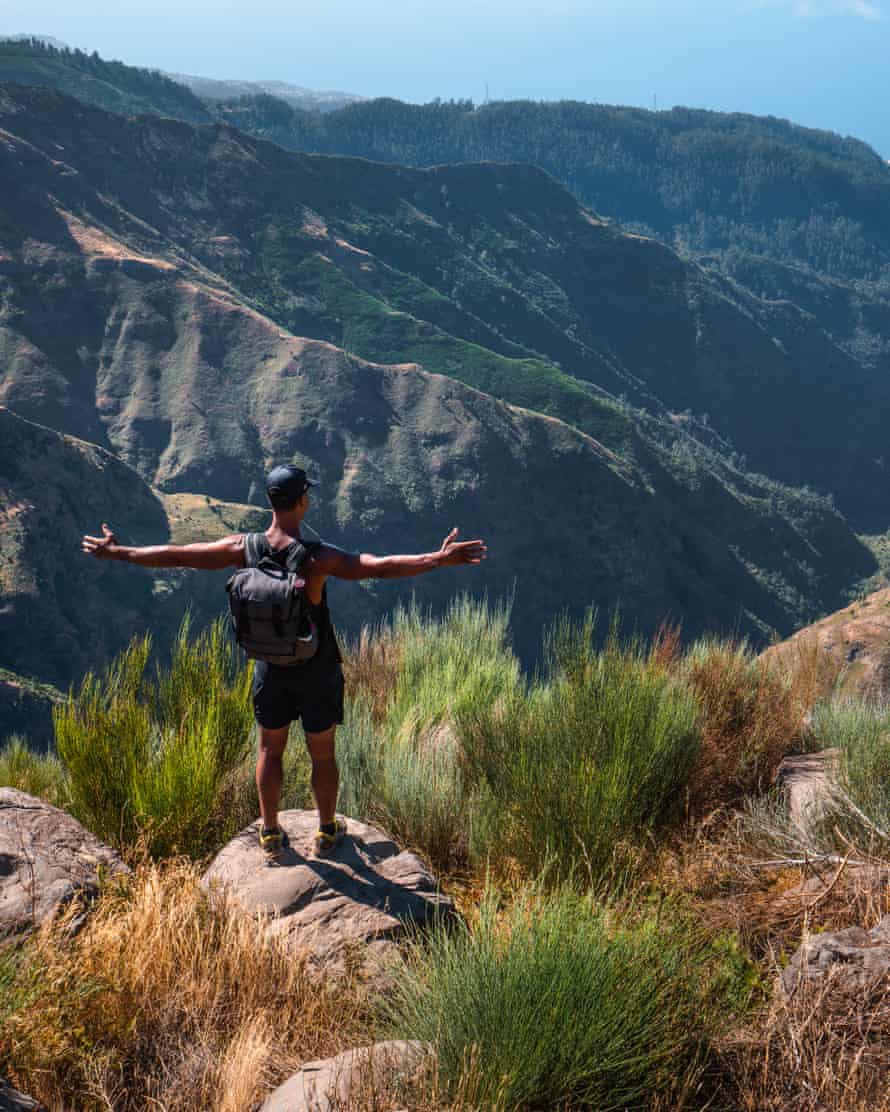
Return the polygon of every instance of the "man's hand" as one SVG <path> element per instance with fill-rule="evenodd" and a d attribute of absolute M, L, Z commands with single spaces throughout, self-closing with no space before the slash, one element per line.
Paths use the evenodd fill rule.
<path fill-rule="evenodd" d="M 487 547 L 481 539 L 460 542 L 456 541 L 459 531 L 455 526 L 444 539 L 439 551 L 441 566 L 450 566 L 462 564 L 478 564 L 486 557 Z"/>
<path fill-rule="evenodd" d="M 82 538 L 82 552 L 100 559 L 114 559 L 117 551 L 117 539 L 107 524 L 102 523 L 103 538 L 86 535 Z"/>

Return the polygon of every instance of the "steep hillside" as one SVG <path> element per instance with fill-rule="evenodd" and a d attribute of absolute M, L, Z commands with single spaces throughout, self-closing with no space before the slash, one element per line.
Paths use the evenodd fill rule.
<path fill-rule="evenodd" d="M 775 118 L 680 108 L 659 112 L 593 103 L 512 101 L 475 105 L 469 100 L 414 105 L 387 98 L 370 100 L 339 93 L 317 93 L 281 82 L 229 82 L 172 74 L 175 79 L 38 40 L 0 42 L 0 79 L 47 85 L 113 111 L 146 111 L 200 122 L 212 115 L 244 131 L 299 151 L 349 155 L 417 167 L 478 160 L 539 165 L 570 188 L 584 203 L 631 228 L 693 253 L 733 250 L 806 266 L 836 278 L 877 280 L 890 277 L 890 233 L 885 216 L 890 197 L 890 166 L 864 142 Z"/>
<path fill-rule="evenodd" d="M 852 696 L 885 699 L 890 693 L 890 589 L 885 588 L 859 599 L 838 611 L 800 630 L 787 640 L 768 649 L 764 656 L 786 659 L 812 653 L 823 678 L 822 693 L 827 696 L 836 691 Z"/>
<path fill-rule="evenodd" d="M 72 489 L 55 495 L 68 513 L 64 545 L 85 577 L 97 569 L 77 554 L 77 537 L 107 519 L 130 540 L 162 539 L 171 531 L 188 538 L 258 527 L 246 506 L 218 504 L 262 502 L 261 473 L 273 459 L 297 459 L 323 479 L 311 525 L 336 543 L 373 550 L 429 550 L 453 522 L 488 539 L 492 558 L 466 582 L 447 575 L 410 583 L 423 599 L 440 603 L 461 585 L 502 595 L 516 586 L 520 649 L 537 646 L 540 628 L 562 607 L 621 605 L 628 620 L 650 630 L 667 614 L 683 619 L 690 633 L 703 628 L 786 629 L 839 602 L 851 581 L 873 572 L 875 560 L 825 501 L 746 475 L 686 432 L 687 419 L 645 418 L 615 401 L 575 386 L 609 434 L 629 449 L 622 457 L 570 424 L 506 405 L 451 377 L 427 373 L 414 363 L 385 366 L 363 360 L 325 341 L 299 338 L 253 307 L 234 285 L 257 273 L 247 249 L 239 174 L 250 171 L 261 205 L 272 188 L 300 187 L 319 206 L 333 183 L 358 170 L 366 181 L 364 164 L 299 159 L 220 130 L 194 131 L 174 122 L 128 123 L 45 93 L 19 91 L 2 100 L 4 178 L 11 183 L 0 242 L 3 307 L 0 317 L 0 390 L 15 413 L 100 444 L 165 493 L 161 502 L 121 464 L 121 493 L 110 501 L 105 486 L 61 464 Z M 201 614 L 216 613 L 225 601 L 218 581 L 156 578 L 130 569 L 97 567 L 123 594 L 120 609 L 99 578 L 65 613 L 84 616 L 78 651 L 49 659 L 27 638 L 3 639 L 7 666 L 63 682 L 149 621 L 169 630 L 194 590 Z M 30 538 L 53 526 L 20 461 L 47 452 L 44 429 L 39 449 L 11 448 L 4 465 L 10 503 L 28 503 Z M 186 179 L 154 180 L 152 162 L 162 150 L 169 169 L 194 145 L 206 144 L 207 190 L 185 202 Z M 343 588 L 342 622 L 353 629 L 399 597 L 394 585 Z M 309 229 L 319 262 L 339 257 L 360 274 L 370 258 L 318 225 L 317 212 Z M 489 363 L 511 367 L 518 361 L 440 331 L 445 356 L 478 351 Z M 91 638 L 92 599 L 114 613 L 113 636 Z M 71 155 L 83 172 L 8 130 L 13 126 Z M 2 544 L 13 568 L 28 547 L 11 526 Z M 571 218 L 592 229 L 597 224 L 545 179 Z M 88 180 L 101 151 L 106 174 L 101 194 Z M 21 606 L 44 605 L 40 591 L 18 585 Z M 309 222 L 311 211 L 294 196 L 291 211 Z M 291 297 L 310 303 L 311 291 L 294 282 Z M 218 176 L 224 163 L 232 177 L 227 199 Z M 18 420 L 18 436 L 38 436 L 31 424 Z M 37 128 L 31 100 L 48 113 Z M 74 496 L 81 483 L 90 488 L 89 500 Z M 93 447 L 91 460 L 112 458 Z M 56 450 L 75 451 L 64 438 Z"/>
<path fill-rule="evenodd" d="M 708 273 L 652 240 L 622 234 L 583 208 L 550 177 L 530 167 L 482 165 L 413 170 L 352 160 L 294 155 L 220 126 L 195 130 L 171 120 L 126 121 L 44 91 L 9 88 L 0 97 L 0 124 L 10 135 L 0 154 L 10 186 L 4 237 L 14 258 L 36 259 L 28 236 L 63 245 L 78 240 L 75 213 L 85 227 L 106 227 L 132 245 L 131 273 L 140 253 L 197 266 L 293 333 L 333 343 L 374 362 L 415 362 L 511 402 L 564 418 L 624 456 L 632 455 L 634 407 L 655 416 L 669 439 L 678 414 L 696 414 L 753 470 L 831 494 L 859 529 L 878 533 L 890 518 L 890 492 L 882 478 L 889 431 L 881 418 L 890 384 L 878 367 L 864 365 L 830 339 L 817 318 L 787 302 L 757 298 L 726 277 Z M 64 273 L 65 250 L 43 254 L 6 282 L 7 321 L 18 323 L 0 339 L 6 401 L 44 421 L 71 386 L 35 370 L 42 356 L 20 344 L 21 333 L 67 349 L 69 376 L 96 376 L 96 360 L 107 360 L 103 315 L 75 302 L 87 288 Z M 155 429 L 131 449 L 161 455 L 164 436 Z M 47 339 L 46 321 L 59 312 L 73 314 L 65 330 Z M 37 372 L 41 410 L 27 410 Z M 99 432 L 83 422 L 75 431 L 96 438 Z"/>
<path fill-rule="evenodd" d="M 110 565 L 88 566 L 76 543 L 86 523 L 101 516 L 120 521 L 123 530 L 141 538 L 167 535 L 164 509 L 136 474 L 105 450 L 23 420 L 5 408 L 0 408 L 0 645 L 0 667 L 66 685 L 97 659 L 102 659 L 125 644 L 132 629 L 150 623 L 156 605 L 150 576 L 127 576 L 125 568 Z"/>
<path fill-rule="evenodd" d="M 225 428 L 197 437 L 204 451 L 185 460 L 188 477 L 207 489 L 223 477 L 253 488 L 270 459 L 298 458 L 323 479 L 310 522 L 322 535 L 344 546 L 378 550 L 430 550 L 453 522 L 488 539 L 491 556 L 485 566 L 462 577 L 446 573 L 405 584 L 334 585 L 331 598 L 341 625 L 351 631 L 411 593 L 439 606 L 461 586 L 499 596 L 514 590 L 519 650 L 533 654 L 542 628 L 560 609 L 620 605 L 628 622 L 650 630 L 666 615 L 683 616 L 688 630 L 735 627 L 755 633 L 765 623 L 786 629 L 815 593 L 836 596 L 842 584 L 841 572 L 867 558 L 837 516 L 818 511 L 799 533 L 752 503 L 727 504 L 722 488 L 702 497 L 714 515 L 706 523 L 689 508 L 632 483 L 601 446 L 561 422 L 516 410 L 450 380 L 411 368 L 385 368 L 362 363 L 324 344 L 285 338 L 250 311 L 201 299 L 185 303 L 207 344 L 242 333 L 265 371 L 261 375 L 225 368 L 246 407 L 243 420 L 253 436 L 241 442 L 237 469 Z M 133 633 L 151 629 L 163 647 L 187 605 L 201 622 L 224 607 L 223 574 L 158 573 L 89 561 L 79 554 L 79 536 L 105 519 L 130 543 L 217 536 L 262 526 L 255 511 L 193 495 L 154 496 L 127 467 L 100 448 L 65 437 L 1 410 L 3 524 L 0 540 L 4 603 L 0 617 L 0 665 L 64 685 L 120 647 Z M 170 397 L 168 412 L 189 407 L 188 394 Z M 732 546 L 719 542 L 720 528 L 734 530 Z"/>
<path fill-rule="evenodd" d="M 201 100 L 187 87 L 156 71 L 134 67 L 61 45 L 54 45 L 45 39 L 0 38 L 0 81 L 11 81 L 26 85 L 47 86 L 108 110 L 125 114 L 149 113 L 175 117 L 194 122 L 203 122 L 212 118 Z"/>
<path fill-rule="evenodd" d="M 52 709 L 63 697 L 62 693 L 56 688 L 28 677 L 23 677 L 0 667 L 0 746 L 9 737 L 14 734 L 26 737 L 30 746 L 43 750 L 49 748 L 53 739 Z"/>

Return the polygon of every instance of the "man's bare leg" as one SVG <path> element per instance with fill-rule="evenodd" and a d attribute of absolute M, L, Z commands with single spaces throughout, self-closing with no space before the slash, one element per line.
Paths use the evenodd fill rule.
<path fill-rule="evenodd" d="M 276 729 L 269 729 L 259 726 L 259 748 L 256 772 L 256 781 L 264 830 L 270 830 L 277 826 L 283 776 L 283 755 L 287 742 L 290 725 Z"/>
<path fill-rule="evenodd" d="M 311 787 L 319 814 L 319 823 L 322 827 L 335 821 L 339 782 L 339 774 L 335 756 L 335 740 L 336 726 L 331 726 L 328 730 L 316 733 L 306 733 L 306 743 L 312 762 Z"/>

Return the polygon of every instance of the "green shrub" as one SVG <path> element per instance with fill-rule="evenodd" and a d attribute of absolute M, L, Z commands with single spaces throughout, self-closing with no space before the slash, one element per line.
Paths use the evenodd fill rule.
<path fill-rule="evenodd" d="M 532 1108 L 593 1108 L 603 1112 L 646 1106 L 655 1095 L 681 1092 L 695 1070 L 705 1038 L 721 1024 L 726 1003 L 740 996 L 739 982 L 748 974 L 702 938 L 684 918 L 662 926 L 652 916 L 628 917 L 623 926 L 614 926 L 610 912 L 566 887 L 545 895 L 537 888 L 527 891 L 508 911 L 499 915 L 497 894 L 486 892 L 476 926 L 439 927 L 410 945 L 405 966 L 383 1006 L 384 1021 L 396 1035 L 430 1041 L 436 1048 L 441 1081 L 454 1094 L 470 1069 L 479 1107 Z"/>
<path fill-rule="evenodd" d="M 480 704 L 459 716 L 458 727 L 467 766 L 488 790 L 500 813 L 488 850 L 493 864 L 507 864 L 512 858 L 532 874 L 554 859 L 563 874 L 582 864 L 594 879 L 607 873 L 624 843 L 639 843 L 647 833 L 666 821 L 677 808 L 698 750 L 695 702 L 687 686 L 671 674 L 637 642 L 622 645 L 614 629 L 602 651 L 594 648 L 592 614 L 579 626 L 560 621 L 550 639 L 551 680 L 536 683 L 529 692 L 517 689 L 498 703 Z"/>
<path fill-rule="evenodd" d="M 148 676 L 149 639 L 134 641 L 100 678 L 88 673 L 81 686 L 54 715 L 58 753 L 68 774 L 70 811 L 100 838 L 120 848 L 132 847 L 142 838 L 154 857 L 180 852 L 199 857 L 213 850 L 237 829 L 237 816 L 225 802 L 247 758 L 253 738 L 249 669 L 242 668 L 231 640 L 220 621 L 192 640 L 187 619 L 175 644 L 170 665 Z"/>
<path fill-rule="evenodd" d="M 67 784 L 63 766 L 53 753 L 39 754 L 30 749 L 24 739 L 16 734 L 8 738 L 0 752 L 0 786 L 12 787 L 44 800 L 64 810 L 67 800 Z"/>
<path fill-rule="evenodd" d="M 400 667 L 389 710 L 388 726 L 391 733 L 412 737 L 481 706 L 488 705 L 518 688 L 520 677 L 519 664 L 509 645 L 509 607 L 503 604 L 492 607 L 488 602 L 461 595 L 454 599 L 441 617 L 435 617 L 413 604 L 397 610 L 392 618 L 392 636 L 400 651 Z"/>
<path fill-rule="evenodd" d="M 440 618 L 412 606 L 396 610 L 390 623 L 377 629 L 374 637 L 364 636 L 353 649 L 352 668 L 360 680 L 358 697 L 349 702 L 345 723 L 338 732 L 337 749 L 341 775 L 340 810 L 380 825 L 401 843 L 421 851 L 439 868 L 465 858 L 475 815 L 475 795 L 466 787 L 462 751 L 451 724 L 456 717 L 496 703 L 520 689 L 519 665 L 508 643 L 508 608 L 462 596 L 454 600 Z M 385 674 L 378 685 L 374 680 L 374 661 Z M 376 652 L 380 643 L 386 647 L 385 653 Z"/>
<path fill-rule="evenodd" d="M 857 698 L 841 697 L 819 704 L 814 711 L 810 727 L 812 739 L 817 748 L 838 747 L 841 751 L 839 777 L 843 790 L 840 807 L 854 828 L 858 827 L 867 836 L 876 835 L 890 844 L 890 706 Z"/>

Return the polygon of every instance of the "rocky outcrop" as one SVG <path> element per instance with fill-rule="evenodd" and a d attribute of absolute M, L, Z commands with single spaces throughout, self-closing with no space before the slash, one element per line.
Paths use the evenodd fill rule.
<path fill-rule="evenodd" d="M 868 931 L 858 926 L 809 936 L 798 949 L 781 975 L 781 988 L 789 998 L 807 981 L 824 980 L 830 976 L 836 980 L 839 988 L 860 992 L 885 979 L 890 988 L 890 915 L 886 915 L 875 927 Z"/>
<path fill-rule="evenodd" d="M 267 863 L 258 843 L 258 822 L 243 830 L 214 859 L 204 876 L 205 887 L 223 888 L 251 914 L 269 917 L 268 930 L 295 951 L 306 952 L 314 964 L 338 964 L 349 956 L 358 956 L 377 969 L 394 951 L 395 945 L 411 924 L 421 925 L 453 910 L 453 902 L 438 891 L 436 880 L 417 855 L 403 851 L 382 831 L 350 819 L 346 838 L 329 857 L 314 857 L 313 840 L 318 821 L 314 811 L 291 810 L 280 813 L 278 821 L 289 837 L 290 846 L 274 865 Z"/>
<path fill-rule="evenodd" d="M 373 1105 L 373 1096 L 385 1087 L 388 1095 L 400 1082 L 408 1082 L 417 1075 L 426 1054 L 425 1044 L 415 1041 L 386 1041 L 364 1048 L 348 1051 L 330 1059 L 310 1062 L 270 1095 L 261 1107 L 259 1112 L 331 1112 L 335 1109 L 369 1107 Z"/>
<path fill-rule="evenodd" d="M 126 869 L 116 853 L 83 828 L 74 818 L 38 799 L 12 788 L 1 788 L 0 793 L 0 938 L 32 929 L 73 899 L 89 899 L 97 893 L 101 877 Z"/>

